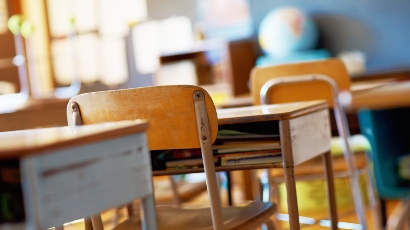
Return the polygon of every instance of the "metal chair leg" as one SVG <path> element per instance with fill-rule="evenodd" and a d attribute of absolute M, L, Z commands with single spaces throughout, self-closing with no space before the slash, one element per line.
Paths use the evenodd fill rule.
<path fill-rule="evenodd" d="M 84 222 L 85 230 L 93 230 L 93 228 L 92 223 L 90 218 L 84 218 Z"/>
<path fill-rule="evenodd" d="M 367 192 L 369 199 L 373 221 L 376 230 L 384 230 L 382 219 L 382 215 L 380 203 L 378 197 L 376 197 L 374 188 L 371 182 L 371 174 L 369 169 L 366 170 L 367 177 L 366 182 Z"/>
<path fill-rule="evenodd" d="M 91 219 L 92 225 L 94 230 L 104 230 L 103 223 L 101 217 L 101 215 L 94 215 L 96 216 L 92 216 Z"/>
<path fill-rule="evenodd" d="M 170 182 L 172 193 L 173 191 L 174 199 L 174 204 L 176 207 L 180 207 L 182 202 L 181 203 L 181 199 L 180 199 L 178 190 L 177 185 L 173 177 L 171 176 L 168 177 Z"/>
<path fill-rule="evenodd" d="M 270 219 L 269 219 L 263 224 L 266 226 L 267 230 L 276 230 L 278 229 L 275 223 Z"/>
<path fill-rule="evenodd" d="M 405 226 L 406 222 L 408 222 L 410 218 L 410 199 L 408 200 L 401 200 L 399 204 L 397 204 L 397 205 L 393 211 L 393 212 L 389 217 L 387 221 L 387 224 L 386 229 L 389 230 L 403 230 Z"/>

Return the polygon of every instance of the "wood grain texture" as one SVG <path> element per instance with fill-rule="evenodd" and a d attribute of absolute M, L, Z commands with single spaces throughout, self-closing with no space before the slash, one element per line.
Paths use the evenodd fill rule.
<path fill-rule="evenodd" d="M 401 107 L 406 107 L 410 106 L 410 81 L 406 81 L 404 82 L 400 82 L 388 84 L 378 87 L 356 91 L 352 91 L 351 96 L 351 102 L 346 105 L 350 110 L 367 109 L 385 109 Z"/>
<path fill-rule="evenodd" d="M 330 131 L 329 114 L 327 108 L 319 111 L 303 116 L 295 118 L 289 120 L 290 126 L 290 134 L 292 138 L 291 146 L 292 144 L 293 163 L 295 166 L 301 163 L 320 155 L 330 151 L 330 143 L 331 135 Z"/>
<path fill-rule="evenodd" d="M 255 105 L 260 105 L 260 92 L 262 87 L 268 80 L 281 77 L 287 77 L 299 75 L 314 74 L 322 74 L 334 79 L 337 83 L 340 90 L 350 90 L 350 79 L 344 64 L 338 59 L 333 58 L 329 59 L 311 62 L 303 62 L 271 66 L 267 67 L 255 67 L 251 73 L 251 94 Z M 322 82 L 312 82 L 310 83 L 290 84 L 274 88 L 270 98 L 271 103 L 282 103 L 300 101 L 308 101 L 313 100 L 326 99 L 331 108 L 333 105 L 333 98 L 329 86 Z"/>
<path fill-rule="evenodd" d="M 209 230 L 213 229 L 209 208 L 195 209 L 180 209 L 164 206 L 157 207 L 158 226 L 158 230 L 189 230 L 194 229 Z M 245 230 L 253 229 L 260 226 L 263 223 L 272 215 L 276 212 L 276 206 L 271 203 L 265 203 L 254 201 L 242 206 L 234 207 L 227 207 L 223 208 L 224 229 L 229 230 Z M 139 215 L 134 215 L 133 217 L 114 228 L 114 230 L 135 230 L 140 229 L 140 220 Z"/>
<path fill-rule="evenodd" d="M 198 139 L 194 108 L 193 93 L 197 90 L 204 92 L 210 127 L 212 143 L 215 140 L 217 131 L 217 121 L 216 110 L 211 98 L 207 92 L 201 88 L 196 86 L 160 86 L 98 92 L 83 94 L 73 97 L 70 101 L 67 108 L 67 119 L 72 126 L 70 103 L 75 102 L 79 104 L 83 124 L 92 124 L 110 121 L 114 121 L 140 119 L 145 119 L 149 121 L 150 127 L 148 131 L 149 150 L 199 148 L 200 144 Z"/>
<path fill-rule="evenodd" d="M 0 132 L 0 139 L 1 143 L 0 148 L 0 159 L 19 158 L 24 156 L 43 153 L 64 148 L 78 146 L 114 138 L 128 135 L 145 131 L 148 127 L 148 123 L 143 120 L 135 120 L 133 121 L 129 121 L 115 122 L 78 127 L 75 129 L 68 127 L 60 127 L 28 130 L 4 132 Z"/>
<path fill-rule="evenodd" d="M 328 210 L 331 222 L 331 229 L 335 230 L 338 229 L 338 219 L 337 210 L 336 199 L 334 182 L 333 165 L 333 158 L 330 153 L 330 152 L 323 154 L 322 157 L 323 161 L 323 165 L 325 169 L 325 173 L 324 173 L 326 181 L 327 195 L 328 206 Z"/>
<path fill-rule="evenodd" d="M 297 117 L 327 108 L 327 102 L 323 101 L 311 101 L 291 103 L 278 104 L 270 105 L 265 105 L 245 107 L 236 108 L 220 109 L 217 110 L 218 118 L 218 125 L 235 124 L 268 121 L 289 119 Z"/>

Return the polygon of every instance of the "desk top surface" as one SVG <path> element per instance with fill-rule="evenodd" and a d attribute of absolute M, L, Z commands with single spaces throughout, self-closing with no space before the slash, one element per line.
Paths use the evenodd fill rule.
<path fill-rule="evenodd" d="M 410 107 L 410 81 L 401 81 L 380 86 L 364 90 L 352 91 L 350 104 L 347 105 L 348 108 L 353 110 L 362 109 L 385 109 L 401 107 Z"/>
<path fill-rule="evenodd" d="M 144 120 L 136 120 L 130 121 L 113 122 L 81 126 L 74 129 L 67 126 L 63 127 L 47 128 L 36 129 L 4 132 L 0 132 L 0 159 L 4 159 L 17 158 L 29 155 L 70 147 L 93 143 L 104 140 L 117 138 L 128 135 L 145 131 L 148 127 L 148 123 Z"/>
<path fill-rule="evenodd" d="M 351 101 L 344 105 L 350 110 L 355 110 L 364 108 L 373 109 L 382 109 L 400 107 L 406 107 L 410 106 L 410 81 L 395 81 L 395 79 L 384 79 L 380 80 L 374 80 L 359 82 L 352 82 L 351 89 Z M 253 103 L 250 95 L 244 95 L 240 97 L 234 98 L 222 106 L 224 108 L 232 108 L 244 106 L 249 106 Z"/>
<path fill-rule="evenodd" d="M 195 41 L 185 49 L 168 52 L 164 52 L 159 55 L 162 57 L 168 57 L 181 55 L 192 54 L 196 53 L 209 51 L 221 49 L 226 49 L 228 44 L 225 40 L 217 39 L 207 39 L 209 40 L 205 40 Z"/>
<path fill-rule="evenodd" d="M 219 125 L 234 124 L 256 122 L 278 120 L 282 120 L 289 119 L 320 110 L 329 108 L 326 102 L 321 100 L 319 101 L 313 101 L 292 103 L 278 104 L 265 105 L 257 106 L 252 106 L 235 108 L 219 109 L 217 110 L 218 122 Z"/>
<path fill-rule="evenodd" d="M 27 101 L 22 104 L 18 104 L 14 106 L 8 106 L 4 107 L 0 106 L 0 114 L 7 113 L 13 113 L 21 111 L 36 110 L 41 110 L 47 108 L 58 107 L 62 107 L 60 106 L 66 107 L 69 100 L 69 99 L 50 98 L 44 99 L 35 99 L 29 98 Z"/>

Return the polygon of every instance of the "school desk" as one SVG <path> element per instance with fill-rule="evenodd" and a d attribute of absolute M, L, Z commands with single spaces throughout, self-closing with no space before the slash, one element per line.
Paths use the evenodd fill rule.
<path fill-rule="evenodd" d="M 322 155 L 324 160 L 325 171 L 327 182 L 328 200 L 330 205 L 329 214 L 333 223 L 337 223 L 337 218 L 333 180 L 332 161 L 330 154 L 330 131 L 328 107 L 325 101 L 312 101 L 308 102 L 304 102 L 284 104 L 279 104 L 223 109 L 217 110 L 218 120 L 218 130 L 227 128 L 231 129 L 236 127 L 240 129 L 244 127 L 249 128 L 262 126 L 266 129 L 270 129 L 279 136 L 283 160 L 281 162 L 244 165 L 222 166 L 215 167 L 216 171 L 250 170 L 254 169 L 275 168 L 284 168 L 285 176 L 285 182 L 288 195 L 288 209 L 290 217 L 290 223 L 291 229 L 299 229 L 299 217 L 295 184 L 294 167 L 314 157 Z M 203 168 L 192 168 L 188 169 L 152 171 L 154 175 L 174 174 L 203 172 Z"/>
<path fill-rule="evenodd" d="M 63 224 L 78 219 L 95 215 L 102 211 L 117 205 L 126 204 L 134 199 L 135 194 L 152 194 L 152 186 L 135 186 L 135 181 L 143 182 L 152 179 L 150 171 L 151 167 L 145 132 L 148 127 L 148 123 L 142 120 L 115 122 L 84 126 L 73 129 L 67 127 L 47 128 L 5 132 L 0 132 L 0 160 L 1 184 L 0 189 L 4 198 L 7 193 L 13 209 L 8 210 L 2 209 L 2 224 L 0 221 L 0 229 L 11 227 L 15 229 L 44 229 L 63 226 Z M 136 170 L 144 170 L 148 172 L 146 176 L 137 175 Z M 154 211 L 153 201 L 149 208 Z M 6 203 L 2 200 L 3 208 Z M 116 189 L 119 185 L 122 189 Z"/>

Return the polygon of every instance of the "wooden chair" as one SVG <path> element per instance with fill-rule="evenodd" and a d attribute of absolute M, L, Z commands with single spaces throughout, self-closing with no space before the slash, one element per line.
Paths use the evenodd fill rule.
<path fill-rule="evenodd" d="M 150 150 L 181 149 L 201 148 L 210 205 L 210 209 L 184 210 L 160 207 L 157 208 L 158 229 L 248 229 L 256 227 L 267 221 L 276 210 L 276 206 L 272 203 L 252 202 L 242 207 L 234 207 L 222 208 L 217 183 L 211 145 L 215 141 L 218 128 L 216 109 L 208 93 L 200 87 L 192 86 L 158 86 L 139 88 L 89 93 L 76 96 L 71 99 L 68 105 L 67 114 L 69 125 L 74 126 L 82 124 L 91 124 L 112 121 L 139 119 L 149 120 L 150 126 L 147 133 Z M 118 229 L 139 228 L 134 224 L 140 221 L 138 215 L 134 215 L 131 205 L 129 211 L 131 218 L 118 226 Z"/>
<path fill-rule="evenodd" d="M 356 212 L 363 229 L 367 229 L 364 206 L 362 197 L 354 194 L 361 194 L 359 186 L 358 173 L 355 157 L 349 140 L 350 134 L 345 113 L 342 106 L 340 106 L 338 99 L 339 90 L 350 90 L 350 78 L 343 63 L 337 59 L 327 59 L 318 61 L 287 64 L 264 67 L 255 67 L 251 73 L 251 89 L 253 102 L 255 105 L 264 104 L 326 99 L 330 108 L 333 108 L 338 130 L 341 140 L 344 158 L 346 165 L 342 170 L 347 172 L 351 180 L 352 191 Z M 374 206 L 377 206 L 377 204 L 372 186 L 368 180 L 368 194 Z M 317 174 L 311 171 L 307 172 L 301 167 L 294 172 L 298 175 L 298 171 L 302 171 L 299 175 L 312 175 Z M 378 214 L 376 214 L 376 225 L 380 227 Z M 305 163 L 305 166 L 311 169 L 312 163 Z M 367 164 L 359 165 L 364 168 Z M 340 164 L 336 162 L 335 165 Z"/>

